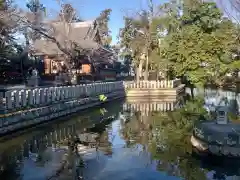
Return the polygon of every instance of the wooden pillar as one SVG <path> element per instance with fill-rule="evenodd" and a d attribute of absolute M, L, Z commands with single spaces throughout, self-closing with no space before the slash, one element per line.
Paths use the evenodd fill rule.
<path fill-rule="evenodd" d="M 50 74 L 51 72 L 51 61 L 49 57 L 47 56 L 45 56 L 44 59 L 44 73 L 46 74 Z"/>

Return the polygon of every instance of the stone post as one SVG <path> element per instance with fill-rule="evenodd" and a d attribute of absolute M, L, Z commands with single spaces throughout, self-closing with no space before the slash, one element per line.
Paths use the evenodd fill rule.
<path fill-rule="evenodd" d="M 51 93 L 49 89 L 50 88 L 46 88 L 44 94 L 44 102 L 46 103 L 50 103 L 50 93 Z"/>
<path fill-rule="evenodd" d="M 28 105 L 32 106 L 34 103 L 34 95 L 33 90 L 29 90 L 28 93 L 27 98 L 28 96 L 27 100 L 28 98 Z"/>
<path fill-rule="evenodd" d="M 64 100 L 64 91 L 65 93 L 64 87 L 61 87 L 60 90 L 60 100 Z"/>
<path fill-rule="evenodd" d="M 60 99 L 60 88 L 62 87 L 57 87 L 56 90 L 56 100 L 59 101 Z"/>
<path fill-rule="evenodd" d="M 45 89 L 43 88 L 41 88 L 39 89 L 40 93 L 40 102 L 41 104 L 45 104 L 45 91 L 44 93 Z"/>
<path fill-rule="evenodd" d="M 35 100 L 36 104 L 36 105 L 40 105 L 40 96 L 39 89 L 37 88 L 33 91 L 35 91 L 35 96 L 36 100 L 35 98 L 36 102 Z"/>
<path fill-rule="evenodd" d="M 64 100 L 68 99 L 68 87 L 64 87 Z"/>
<path fill-rule="evenodd" d="M 52 87 L 51 90 L 51 102 L 54 102 L 56 99 L 56 89 Z"/>
<path fill-rule="evenodd" d="M 25 107 L 27 104 L 26 91 L 27 90 L 22 90 L 21 93 L 21 100 L 22 104 L 21 102 L 22 107 Z"/>
<path fill-rule="evenodd" d="M 9 110 L 13 108 L 12 95 L 12 91 L 8 91 L 5 93 L 6 97 L 6 102 L 7 108 L 6 106 L 7 110 Z"/>
<path fill-rule="evenodd" d="M 15 107 L 18 108 L 20 107 L 20 97 L 19 99 L 20 92 L 19 91 L 15 91 L 14 95 L 15 103 Z"/>

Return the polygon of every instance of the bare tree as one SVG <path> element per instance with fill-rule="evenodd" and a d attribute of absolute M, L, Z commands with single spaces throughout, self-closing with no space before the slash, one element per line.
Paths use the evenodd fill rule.
<path fill-rule="evenodd" d="M 26 35 L 30 30 L 35 37 L 31 40 L 36 41 L 35 45 L 39 43 L 43 46 L 47 49 L 49 49 L 50 44 L 54 45 L 56 50 L 56 55 L 61 53 L 64 57 L 65 63 L 68 69 L 71 69 L 73 64 L 72 61 L 80 54 L 84 54 L 89 52 L 81 46 L 89 45 L 88 50 L 96 48 L 97 44 L 90 43 L 88 40 L 79 43 L 74 40 L 74 38 L 71 38 L 72 30 L 74 27 L 74 22 L 76 22 L 76 11 L 71 4 L 60 4 L 61 9 L 56 20 L 52 21 L 48 21 L 43 19 L 39 19 L 39 12 L 28 12 L 24 11 L 19 8 L 12 8 L 9 10 L 1 10 L 1 16 L 10 21 L 20 29 L 24 32 L 26 39 L 30 39 L 30 34 Z M 31 46 L 31 43 L 26 43 L 26 47 L 22 53 L 23 56 L 30 51 L 36 50 Z M 41 43 L 45 41 L 45 44 L 41 44 Z"/>

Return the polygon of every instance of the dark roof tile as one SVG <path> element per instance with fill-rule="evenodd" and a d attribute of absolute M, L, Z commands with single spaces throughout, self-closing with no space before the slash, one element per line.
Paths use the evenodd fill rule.
<path fill-rule="evenodd" d="M 61 22 L 55 22 L 51 24 L 51 26 L 48 31 L 51 36 L 56 38 L 56 40 L 60 43 L 64 45 L 62 46 L 67 48 L 70 47 L 72 43 L 76 44 L 80 47 L 84 49 L 94 49 L 98 48 L 98 44 L 97 43 L 93 41 L 93 37 L 89 37 L 89 34 L 91 34 L 93 23 L 94 22 L 86 21 L 88 22 L 84 22 L 72 23 L 70 26 L 65 24 Z M 33 46 L 34 53 L 35 55 L 46 54 L 63 54 L 63 52 L 57 47 L 56 43 L 53 42 L 49 40 L 42 40 L 38 39 L 40 40 L 36 40 Z"/>

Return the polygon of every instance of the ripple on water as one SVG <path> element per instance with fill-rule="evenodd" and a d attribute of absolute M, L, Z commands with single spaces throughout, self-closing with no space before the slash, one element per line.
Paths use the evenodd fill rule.
<path fill-rule="evenodd" d="M 220 165 L 220 162 L 213 164 L 216 160 L 210 162 L 191 155 L 191 146 L 189 142 L 189 137 L 191 124 L 196 120 L 196 116 L 191 116 L 191 110 L 202 112 L 198 104 L 193 103 L 186 105 L 185 110 L 181 109 L 176 109 L 172 111 L 164 112 L 157 108 L 166 107 L 163 102 L 159 101 L 157 102 L 145 103 L 132 106 L 128 103 L 123 111 L 121 102 L 111 103 L 103 107 L 107 110 L 104 115 L 100 114 L 100 110 L 96 109 L 91 112 L 86 113 L 56 124 L 35 130 L 19 138 L 4 143 L 5 147 L 0 149 L 0 164 L 2 168 L 0 175 L 0 180 L 16 180 L 22 177 L 22 180 L 45 180 L 57 170 L 62 161 L 63 154 L 68 153 L 68 162 L 72 166 L 77 159 L 73 152 L 65 148 L 69 143 L 66 139 L 73 140 L 76 135 L 87 133 L 86 127 L 90 127 L 93 122 L 97 123 L 104 117 L 115 116 L 114 120 L 105 128 L 101 127 L 97 135 L 97 140 L 99 140 L 99 151 L 96 152 L 95 147 L 88 149 L 85 142 L 85 149 L 81 156 L 85 163 L 85 167 L 77 168 L 83 175 L 86 179 L 107 180 L 146 180 L 173 180 L 177 179 L 196 180 L 212 179 L 226 176 L 230 177 L 235 175 L 239 176 L 239 163 L 232 165 Z M 75 171 L 64 170 L 62 174 L 57 178 L 60 180 L 67 180 L 72 178 Z M 143 114 L 139 109 L 144 110 Z"/>

